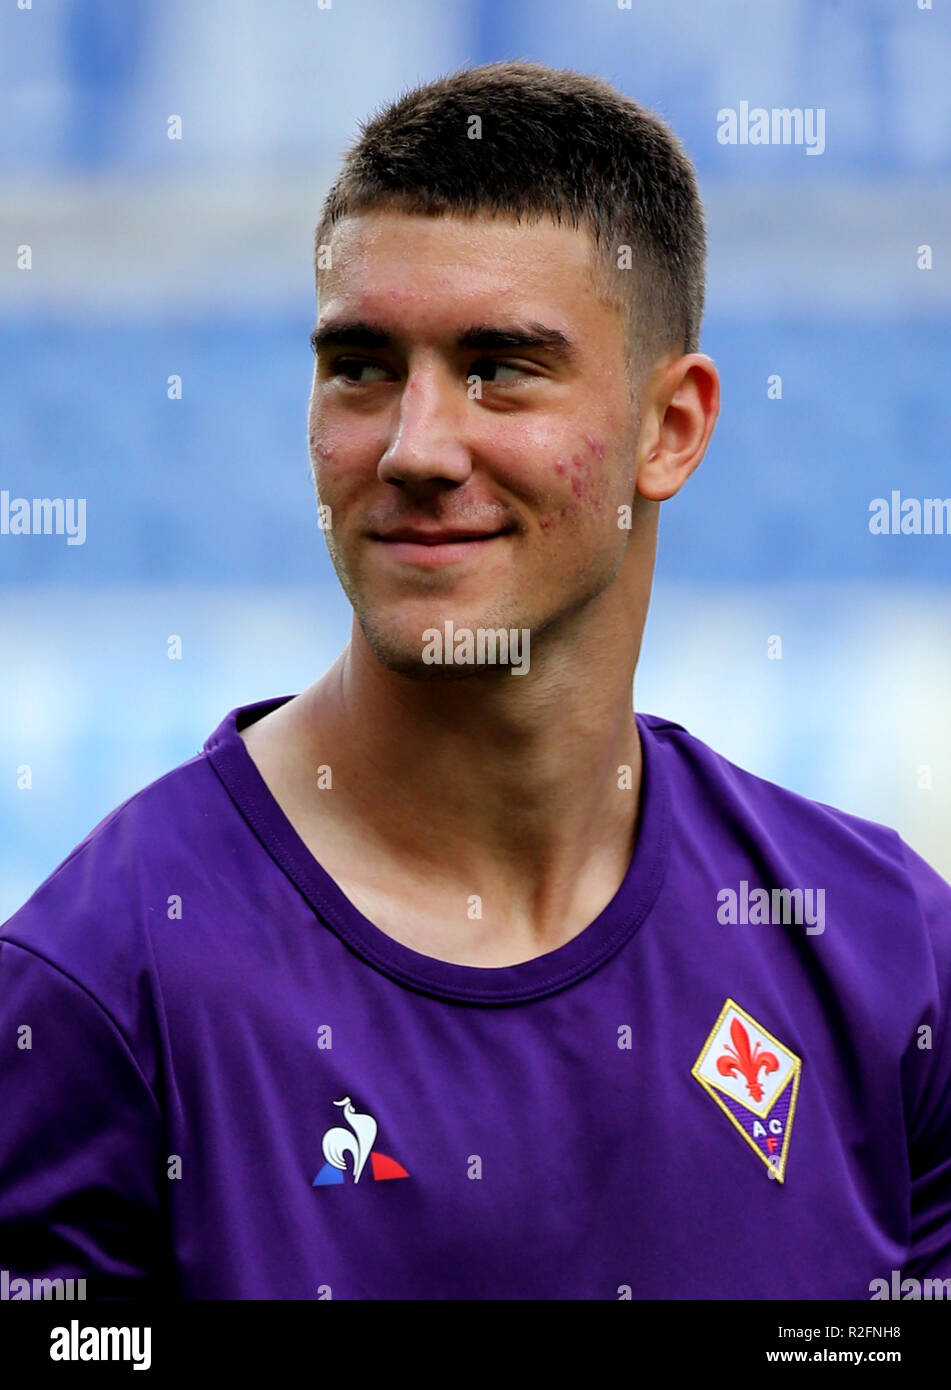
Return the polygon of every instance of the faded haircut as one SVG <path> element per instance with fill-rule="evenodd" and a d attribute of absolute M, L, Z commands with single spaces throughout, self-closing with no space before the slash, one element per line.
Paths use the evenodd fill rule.
<path fill-rule="evenodd" d="M 632 385 L 664 357 L 698 351 L 705 294 L 706 228 L 695 172 L 678 138 L 660 118 L 601 79 L 528 61 L 503 61 L 459 71 L 412 89 L 360 125 L 360 137 L 347 151 L 341 171 L 325 199 L 315 234 L 315 251 L 329 242 L 334 224 L 342 217 L 380 209 L 427 215 L 494 215 L 532 222 L 544 218 L 588 231 L 594 242 L 593 272 L 600 291 L 627 317 L 627 356 Z"/>

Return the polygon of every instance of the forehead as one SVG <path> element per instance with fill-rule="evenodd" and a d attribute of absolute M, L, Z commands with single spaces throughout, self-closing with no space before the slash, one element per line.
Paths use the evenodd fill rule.
<path fill-rule="evenodd" d="M 349 309 L 365 314 L 412 309 L 420 317 L 455 315 L 485 317 L 489 309 L 514 313 L 561 314 L 574 322 L 617 314 L 617 307 L 602 296 L 595 266 L 593 238 L 585 228 L 575 229 L 544 218 L 536 222 L 518 222 L 508 217 L 445 215 L 440 217 L 381 210 L 343 217 L 334 227 L 329 243 L 331 267 L 319 272 L 318 289 L 321 313 Z"/>

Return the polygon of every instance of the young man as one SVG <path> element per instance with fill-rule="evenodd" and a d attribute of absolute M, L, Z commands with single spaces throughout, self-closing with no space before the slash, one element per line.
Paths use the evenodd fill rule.
<path fill-rule="evenodd" d="M 864 1299 L 891 1294 L 895 1280 L 951 1277 L 951 888 L 891 830 L 801 797 L 730 764 L 673 721 L 632 712 L 632 686 L 650 593 L 659 510 L 700 464 L 719 410 L 717 369 L 697 350 L 704 295 L 705 228 L 693 170 L 662 123 L 600 81 L 531 64 L 492 64 L 413 91 L 367 125 L 328 197 L 317 233 L 319 312 L 308 437 L 326 541 L 355 616 L 351 643 L 332 669 L 304 693 L 231 711 L 197 756 L 107 816 L 5 927 L 1 951 L 0 1252 L 13 1277 L 86 1277 L 88 1296 L 168 1291 L 186 1298 L 353 1299 Z"/>

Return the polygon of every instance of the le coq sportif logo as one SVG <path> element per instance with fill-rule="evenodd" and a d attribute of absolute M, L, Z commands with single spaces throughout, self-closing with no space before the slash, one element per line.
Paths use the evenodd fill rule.
<path fill-rule="evenodd" d="M 340 1108 L 349 1128 L 338 1125 L 328 1128 L 322 1138 L 322 1151 L 325 1162 L 313 1181 L 312 1187 L 345 1184 L 349 1173 L 353 1185 L 359 1184 L 361 1178 L 376 1181 L 410 1177 L 408 1171 L 390 1156 L 374 1148 L 378 1130 L 377 1121 L 372 1114 L 357 1112 L 349 1095 L 332 1103 Z"/>

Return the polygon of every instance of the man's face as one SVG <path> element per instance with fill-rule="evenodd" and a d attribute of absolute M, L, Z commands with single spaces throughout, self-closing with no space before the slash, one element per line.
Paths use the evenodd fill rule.
<path fill-rule="evenodd" d="M 636 413 L 625 368 L 625 322 L 619 310 L 601 298 L 592 275 L 590 236 L 546 220 L 534 225 L 489 218 L 430 217 L 387 211 L 349 217 L 336 224 L 331 242 L 332 269 L 322 272 L 317 354 L 309 417 L 310 452 L 320 503 L 331 510 L 327 539 L 334 566 L 372 650 L 385 665 L 422 678 L 461 672 L 423 664 L 424 631 L 452 621 L 456 629 L 530 629 L 532 646 L 603 593 L 619 573 L 631 532 L 618 526 L 618 507 L 634 505 Z"/>

